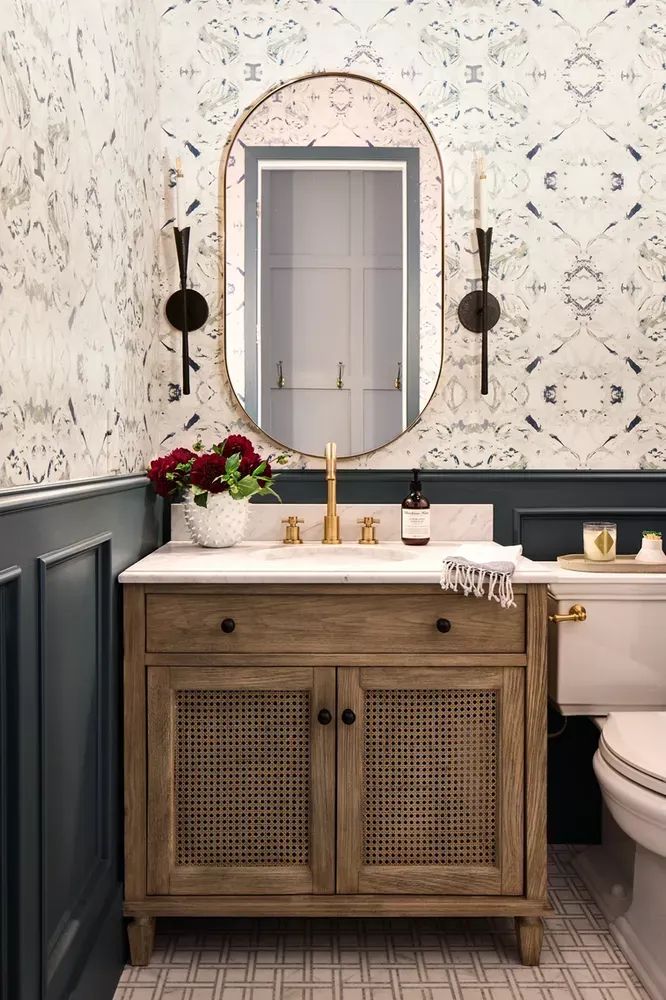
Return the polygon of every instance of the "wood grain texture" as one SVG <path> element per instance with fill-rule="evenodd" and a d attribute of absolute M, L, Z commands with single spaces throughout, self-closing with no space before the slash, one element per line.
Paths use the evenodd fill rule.
<path fill-rule="evenodd" d="M 155 928 L 156 924 L 155 917 L 142 912 L 134 917 L 128 924 L 128 935 L 130 954 L 130 963 L 134 966 L 148 966 L 154 946 Z"/>
<path fill-rule="evenodd" d="M 382 894 L 439 895 L 466 896 L 499 895 L 501 891 L 502 874 L 500 869 L 487 866 L 402 865 L 389 865 L 385 866 L 362 866 L 358 874 L 358 891 L 362 894 Z"/>
<path fill-rule="evenodd" d="M 194 867 L 180 865 L 172 867 L 168 895 L 183 896 L 208 895 L 218 897 L 229 895 L 251 895 L 264 896 L 276 894 L 309 894 L 314 891 L 311 868 L 305 865 L 287 868 L 280 866 L 239 867 L 217 866 Z"/>
<path fill-rule="evenodd" d="M 338 668 L 338 713 L 337 794 L 337 862 L 336 883 L 337 893 L 357 893 L 359 888 L 359 875 L 362 857 L 362 817 L 364 790 L 362 732 L 364 723 L 363 693 L 360 684 L 360 669 L 353 667 Z M 346 725 L 338 720 L 345 709 L 350 709 L 357 715 L 354 725 Z"/>
<path fill-rule="evenodd" d="M 427 653 L 450 653 L 478 651 L 520 653 L 525 651 L 525 597 L 516 595 L 517 608 L 507 610 L 492 602 L 443 593 L 418 595 L 365 594 L 362 598 L 347 594 L 302 596 L 296 603 L 291 594 L 219 595 L 195 593 L 190 589 L 186 594 L 148 594 L 146 648 L 151 652 L 178 652 L 255 653 L 257 634 L 280 635 L 280 650 L 301 655 L 313 652 L 372 650 L 373 654 L 421 651 Z M 435 624 L 440 617 L 450 619 L 451 631 L 440 633 Z M 222 631 L 221 623 L 226 617 L 235 620 L 235 630 L 229 634 Z"/>
<path fill-rule="evenodd" d="M 371 669 L 339 668 L 339 712 L 349 706 L 356 714 L 355 724 L 339 726 L 338 763 L 338 892 L 352 893 L 486 895 L 501 893 L 504 877 L 510 894 L 521 892 L 523 857 L 522 822 L 523 796 L 522 765 L 523 739 L 523 670 L 513 667 L 511 679 L 505 682 L 505 670 L 486 668 L 376 668 Z M 386 836 L 395 841 L 396 860 L 388 864 L 364 864 L 365 809 L 376 789 L 369 787 L 370 774 L 365 772 L 365 726 L 370 724 L 365 712 L 366 691 L 461 691 L 497 691 L 500 696 L 499 723 L 497 735 L 497 771 L 483 775 L 476 770 L 468 775 L 471 782 L 498 781 L 496 810 L 499 820 L 507 815 L 506 839 L 501 825 L 497 833 L 497 858 L 486 864 L 400 862 L 405 844 L 417 837 L 436 837 L 431 850 L 450 856 L 456 845 L 448 842 L 442 821 L 447 803 L 434 801 L 429 806 L 436 814 L 420 817 L 421 829 L 414 829 L 413 809 L 400 799 L 390 814 L 396 830 L 387 833 L 385 821 L 381 821 L 381 852 L 387 851 Z M 433 734 L 428 730 L 423 733 L 423 753 L 417 755 L 420 781 L 427 780 Z M 396 797 L 413 794 L 404 787 L 404 760 L 396 780 Z M 395 733 L 397 756 L 404 736 L 401 729 Z M 491 720 L 480 715 L 474 719 L 477 726 L 488 725 Z M 391 752 L 387 747 L 385 765 L 387 773 L 392 767 Z M 418 717 L 413 717 L 414 737 L 418 744 Z M 501 779 L 506 760 L 511 770 L 505 781 Z M 493 828 L 497 823 L 494 815 L 488 818 Z"/>
<path fill-rule="evenodd" d="M 502 671 L 494 668 L 469 668 L 459 669 L 452 667 L 440 670 L 429 668 L 408 667 L 404 668 L 384 668 L 378 667 L 360 670 L 359 681 L 362 690 L 381 689 L 385 690 L 402 689 L 446 690 L 455 688 L 478 689 L 501 687 L 502 681 Z"/>
<path fill-rule="evenodd" d="M 376 654 L 371 648 L 366 651 L 346 652 L 335 649 L 335 637 L 331 636 L 331 650 L 324 652 L 307 654 L 308 665 L 315 667 L 330 666 L 333 659 L 338 666 L 378 667 L 457 667 L 462 668 L 470 666 L 503 667 L 525 667 L 528 661 L 525 653 L 510 654 L 478 652 L 464 653 L 423 653 L 419 651 Z M 294 653 L 260 652 L 254 653 L 145 653 L 146 665 L 194 667 L 252 666 L 265 670 L 275 667 L 287 667 L 293 665 Z"/>
<path fill-rule="evenodd" d="M 546 791 L 547 745 L 547 685 L 546 662 L 547 614 L 547 586 L 534 584 L 529 590 L 527 607 L 528 663 L 526 679 L 526 710 L 525 755 L 526 777 L 525 817 L 526 829 L 526 894 L 530 899 L 545 900 L 547 896 L 547 814 Z"/>
<path fill-rule="evenodd" d="M 540 918 L 546 911 L 545 765 L 546 761 L 546 587 L 538 585 L 516 587 L 519 608 L 508 613 L 492 603 L 442 593 L 437 587 L 404 585 L 230 586 L 128 586 L 126 590 L 126 649 L 125 672 L 127 886 L 125 912 L 142 920 L 157 915 L 405 916 L 498 915 L 519 917 L 516 928 L 524 960 L 538 959 Z M 193 691 L 310 691 L 309 864 L 269 865 L 175 864 L 173 781 L 173 693 Z M 496 864 L 367 864 L 365 845 L 364 713 L 367 692 L 384 690 L 394 698 L 403 690 L 446 692 L 461 689 L 499 691 Z M 133 929 L 137 955 L 145 954 L 151 927 L 139 922 Z M 262 652 L 259 634 L 280 635 L 279 652 Z M 436 618 L 448 617 L 454 625 L 448 634 L 436 631 Z M 224 634 L 219 626 L 223 617 L 235 618 L 236 631 Z M 356 723 L 344 726 L 340 717 L 346 707 L 355 711 Z M 153 825 L 146 866 L 146 811 Z M 322 707 L 334 715 L 329 726 L 316 721 Z M 150 716 L 151 747 L 146 760 L 146 715 Z"/>
<path fill-rule="evenodd" d="M 271 915 L 283 917 L 350 916 L 382 917 L 437 916 L 481 917 L 506 916 L 545 916 L 551 911 L 542 903 L 522 897 L 475 896 L 367 895 L 313 895 L 223 896 L 153 897 L 142 904 L 127 902 L 124 907 L 125 915 L 131 916 L 137 913 L 148 913 L 158 916 L 262 916 Z"/>
<path fill-rule="evenodd" d="M 169 669 L 170 683 L 174 690 L 217 690 L 221 689 L 266 690 L 274 686 L 280 690 L 311 690 L 313 683 L 313 673 L 311 667 L 282 667 L 268 671 L 261 667 L 210 667 L 202 666 L 195 669 L 175 667 Z"/>
<path fill-rule="evenodd" d="M 323 726 L 316 720 L 320 707 L 335 712 L 336 668 L 287 667 L 268 670 L 251 667 L 211 667 L 192 668 L 152 666 L 148 668 L 149 763 L 148 834 L 148 890 L 151 895 L 300 894 L 333 891 L 335 858 L 335 725 Z M 239 692 L 263 691 L 269 695 L 258 714 L 245 715 L 241 739 L 266 741 L 284 716 L 271 709 L 272 696 L 285 691 L 310 691 L 310 697 L 303 702 L 308 717 L 299 719 L 300 736 L 287 729 L 274 730 L 276 752 L 285 753 L 295 738 L 305 745 L 303 763 L 310 768 L 305 774 L 306 815 L 310 818 L 303 830 L 307 837 L 304 863 L 255 863 L 264 850 L 250 827 L 230 833 L 234 852 L 247 853 L 248 863 L 217 863 L 212 859 L 220 853 L 214 832 L 225 815 L 225 802 L 213 803 L 208 794 L 220 777 L 215 750 L 215 727 L 228 728 L 218 706 L 228 702 L 205 702 L 192 709 L 191 692 Z M 251 753 L 242 755 L 242 781 L 249 782 L 255 805 L 261 810 L 261 789 L 266 788 L 266 803 L 273 822 L 277 822 L 275 794 L 284 794 L 281 776 L 263 756 L 256 758 Z M 177 773 L 182 773 L 190 798 L 195 791 L 196 815 L 186 827 L 189 851 L 205 860 L 195 864 L 177 856 L 176 830 L 180 807 L 173 792 Z M 196 733 L 176 732 L 175 693 L 184 691 L 189 707 L 184 718 L 196 723 Z M 261 830 L 260 814 L 253 814 L 248 803 L 249 813 Z M 214 783 L 201 790 L 199 781 Z M 174 750 L 180 745 L 179 764 Z M 212 703 L 213 717 L 206 716 Z"/>
<path fill-rule="evenodd" d="M 125 812 L 125 899 L 139 900 L 145 897 L 146 891 L 146 707 L 144 653 L 145 647 L 145 599 L 143 585 L 125 585 L 124 592 L 124 788 Z"/>
<path fill-rule="evenodd" d="M 501 874 L 501 892 L 505 895 L 517 895 L 523 892 L 524 844 L 524 671 L 519 668 L 505 668 L 502 672 L 502 681 L 500 715 L 500 743 L 501 751 L 499 771 L 500 789 L 500 814 L 498 851 Z"/>
<path fill-rule="evenodd" d="M 147 676 L 147 705 L 148 725 L 147 734 L 148 756 L 147 835 L 147 893 L 151 895 L 170 892 L 170 872 L 174 848 L 173 744 L 174 732 L 171 671 L 150 667 Z"/>
<path fill-rule="evenodd" d="M 540 917 L 518 916 L 514 919 L 519 953 L 522 964 L 528 966 L 539 966 L 544 932 L 543 921 Z"/>
<path fill-rule="evenodd" d="M 336 741 L 337 691 L 336 668 L 330 667 L 312 670 L 311 739 L 310 836 L 310 850 L 312 885 L 312 892 L 329 894 L 335 892 L 336 834 Z M 320 710 L 329 710 L 333 718 L 329 724 L 323 725 L 317 720 Z"/>

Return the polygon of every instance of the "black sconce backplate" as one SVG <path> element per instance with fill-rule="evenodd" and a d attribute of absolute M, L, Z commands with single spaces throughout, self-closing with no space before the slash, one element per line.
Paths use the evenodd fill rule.
<path fill-rule="evenodd" d="M 458 313 L 461 324 L 468 330 L 475 333 L 483 333 L 483 302 L 484 296 L 482 290 L 476 290 L 465 295 L 459 304 Z M 487 329 L 491 329 L 498 323 L 501 313 L 500 304 L 497 298 L 489 292 L 487 298 Z"/>
<path fill-rule="evenodd" d="M 187 331 L 192 332 L 198 330 L 203 326 L 208 318 L 209 310 L 207 303 L 202 294 L 191 288 L 179 289 L 170 296 L 166 304 L 166 315 L 169 322 L 172 326 L 181 331 L 183 330 L 183 296 L 187 297 L 185 304 Z"/>

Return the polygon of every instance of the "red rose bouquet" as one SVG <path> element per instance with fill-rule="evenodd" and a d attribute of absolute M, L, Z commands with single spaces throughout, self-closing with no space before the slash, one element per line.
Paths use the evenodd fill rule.
<path fill-rule="evenodd" d="M 177 448 L 168 454 L 152 461 L 147 473 L 157 494 L 173 501 L 182 500 L 188 491 L 192 491 L 194 503 L 206 508 L 209 494 L 228 492 L 234 499 L 243 500 L 255 495 L 277 494 L 272 486 L 274 475 L 270 462 L 273 456 L 264 459 L 258 454 L 250 440 L 242 435 L 231 435 L 207 451 L 199 440 L 192 449 Z M 287 455 L 277 455 L 274 460 L 279 464 L 286 464 Z"/>

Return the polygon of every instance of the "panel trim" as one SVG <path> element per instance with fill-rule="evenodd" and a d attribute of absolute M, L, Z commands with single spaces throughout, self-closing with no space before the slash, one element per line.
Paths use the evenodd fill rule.
<path fill-rule="evenodd" d="M 0 516 L 7 513 L 13 513 L 33 507 L 64 503 L 146 487 L 150 481 L 142 474 L 108 476 L 54 483 L 13 487 L 0 490 Z"/>
<path fill-rule="evenodd" d="M 10 808 L 10 789 L 14 800 L 16 793 L 16 775 L 10 775 L 9 766 L 10 759 L 17 761 L 16 753 L 10 753 L 10 748 L 13 744 L 8 731 L 10 720 L 15 718 L 16 709 L 10 710 L 9 700 L 15 701 L 15 689 L 18 666 L 19 610 L 18 590 L 20 584 L 21 568 L 15 565 L 0 571 L 0 1000 L 10 1000 L 9 984 L 16 978 L 13 974 L 17 948 L 9 946 L 12 924 L 10 920 L 10 898 L 16 892 L 9 862 L 9 817 L 16 814 L 15 803 Z M 10 890 L 10 876 L 13 884 Z"/>
<path fill-rule="evenodd" d="M 41 917 L 39 950 L 43 996 L 60 995 L 68 981 L 72 986 L 77 970 L 74 963 L 79 956 L 72 953 L 71 946 L 76 938 L 89 933 L 104 905 L 116 890 L 114 874 L 114 859 L 111 855 L 112 790 L 110 786 L 110 724 L 107 716 L 108 706 L 112 704 L 109 688 L 113 661 L 112 634 L 112 587 L 111 532 L 106 532 L 37 556 L 38 580 L 38 722 L 40 803 L 39 814 L 40 868 L 39 876 Z M 48 942 L 46 923 L 47 902 L 46 895 L 46 760 L 45 731 L 47 706 L 45 677 L 48 669 L 48 644 L 47 595 L 49 569 L 87 552 L 95 553 L 96 622 L 97 626 L 95 668 L 97 677 L 98 751 L 97 800 L 100 860 L 83 885 L 72 909 L 55 933 L 53 942 Z"/>
<path fill-rule="evenodd" d="M 513 537 L 516 544 L 520 543 L 522 539 L 524 522 L 529 519 L 537 519 L 560 518 L 575 520 L 579 520 L 586 517 L 595 518 L 627 518 L 666 517 L 666 507 L 622 507 L 607 506 L 603 507 L 544 507 L 514 508 L 513 517 Z"/>

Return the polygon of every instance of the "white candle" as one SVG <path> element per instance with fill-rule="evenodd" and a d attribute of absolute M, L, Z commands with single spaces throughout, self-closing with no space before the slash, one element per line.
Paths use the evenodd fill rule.
<path fill-rule="evenodd" d="M 477 163 L 478 201 L 478 225 L 485 232 L 488 228 L 487 193 L 487 180 L 485 158 L 481 157 Z"/>
<path fill-rule="evenodd" d="M 183 210 L 184 176 L 182 169 L 182 161 L 180 157 L 176 157 L 176 171 L 175 175 L 176 181 L 176 225 L 179 230 L 183 228 L 184 217 Z"/>
<path fill-rule="evenodd" d="M 598 562 L 605 561 L 612 561 L 616 559 L 617 529 L 616 524 L 603 522 L 593 523 L 583 524 L 583 543 L 585 559 Z"/>

